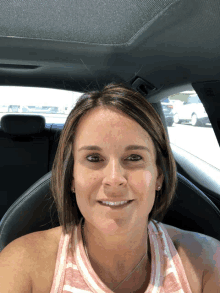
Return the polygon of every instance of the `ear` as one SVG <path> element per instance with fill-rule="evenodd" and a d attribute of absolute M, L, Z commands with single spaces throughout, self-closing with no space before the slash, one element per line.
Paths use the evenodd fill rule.
<path fill-rule="evenodd" d="M 74 176 L 72 179 L 71 185 L 71 189 L 72 191 L 75 187 Z"/>
<path fill-rule="evenodd" d="M 161 168 L 159 167 L 157 167 L 158 172 L 157 181 L 157 186 L 162 186 L 164 180 L 164 176 Z"/>

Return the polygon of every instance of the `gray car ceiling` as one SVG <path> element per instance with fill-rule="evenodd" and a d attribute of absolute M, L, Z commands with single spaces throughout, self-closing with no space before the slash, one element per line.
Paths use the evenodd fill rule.
<path fill-rule="evenodd" d="M 219 36 L 220 22 L 220 0 L 147 0 L 143 1 L 137 0 L 80 1 L 58 0 L 37 1 L 19 0 L 6 0 L 1 2 L 0 35 L 0 83 L 8 84 L 12 83 L 45 86 L 50 84 L 49 79 L 58 88 L 69 88 L 68 81 L 76 91 L 83 91 L 100 86 L 113 80 L 131 83 L 138 76 L 151 83 L 158 89 L 164 89 L 178 85 L 183 86 L 195 82 L 216 80 L 220 79 L 220 40 Z"/>

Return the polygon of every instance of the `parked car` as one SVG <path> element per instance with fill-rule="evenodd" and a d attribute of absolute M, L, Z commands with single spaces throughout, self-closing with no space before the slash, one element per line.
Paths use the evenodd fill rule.
<path fill-rule="evenodd" d="M 30 112 L 29 108 L 27 107 L 29 106 L 13 105 L 0 105 L 0 112 L 9 113 L 13 112 L 16 113 L 21 113 Z"/>
<path fill-rule="evenodd" d="M 27 106 L 23 106 L 25 105 L 21 106 L 20 107 L 19 112 L 22 113 L 29 113 L 30 111 L 29 107 Z"/>
<path fill-rule="evenodd" d="M 8 108 L 8 112 L 11 112 L 18 113 L 20 108 L 20 105 L 9 105 Z"/>
<path fill-rule="evenodd" d="M 48 113 L 55 114 L 59 113 L 59 107 L 50 107 L 49 106 Z"/>
<path fill-rule="evenodd" d="M 0 112 L 4 112 L 2 113 L 8 112 L 8 105 L 0 105 Z"/>
<path fill-rule="evenodd" d="M 59 107 L 41 106 L 30 106 L 28 107 L 30 112 L 32 113 L 47 114 L 55 114 L 59 112 L 59 110 L 58 112 Z"/>
<path fill-rule="evenodd" d="M 210 123 L 210 121 L 207 114 L 205 109 L 198 96 L 199 95 L 192 95 L 190 96 L 189 96 L 186 102 L 185 102 L 179 107 L 175 109 L 174 118 L 174 122 L 177 123 L 185 122 L 189 122 L 194 126 L 202 125 L 200 126 L 202 126 L 206 124 L 206 123 Z"/>
<path fill-rule="evenodd" d="M 174 116 L 173 107 L 174 109 L 173 103 L 168 99 L 170 98 L 166 98 L 162 100 L 161 103 L 164 115 L 165 115 L 165 118 L 167 126 L 172 126 L 174 122 Z"/>

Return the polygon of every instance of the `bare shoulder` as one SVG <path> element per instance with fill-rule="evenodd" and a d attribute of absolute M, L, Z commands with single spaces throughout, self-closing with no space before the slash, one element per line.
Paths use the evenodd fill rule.
<path fill-rule="evenodd" d="M 197 257 L 202 257 L 204 262 L 204 264 L 210 265 L 210 262 L 214 263 L 213 262 L 213 258 L 211 257 L 215 250 L 220 244 L 220 242 L 216 239 L 207 235 L 201 233 L 185 230 L 172 226 L 165 224 L 163 224 L 166 228 L 169 235 L 178 249 L 182 250 L 184 249 L 192 258 Z"/>
<path fill-rule="evenodd" d="M 19 240 L 18 239 L 23 242 L 24 246 L 29 253 L 29 254 L 33 255 L 33 256 L 39 252 L 42 254 L 44 251 L 48 253 L 48 250 L 53 250 L 51 249 L 56 248 L 57 244 L 59 244 L 59 239 L 61 235 L 62 231 L 61 226 L 42 231 L 39 231 L 27 234 L 15 240 Z"/>
<path fill-rule="evenodd" d="M 203 259 L 204 267 L 202 285 L 203 283 L 203 293 L 207 293 L 210 292 L 215 293 L 220 292 L 220 241 L 212 237 L 202 234 L 198 233 L 197 232 L 195 237 L 202 242 L 203 252 L 203 256 L 202 254 Z"/>
<path fill-rule="evenodd" d="M 62 231 L 61 226 L 43 231 L 39 231 L 25 235 L 26 239 L 26 246 L 28 247 L 29 251 L 38 263 L 42 260 L 44 261 L 48 259 L 51 260 L 52 257 L 56 257 L 57 252 L 59 244 L 59 242 Z"/>
<path fill-rule="evenodd" d="M 50 292 L 52 284 L 55 268 L 57 255 L 59 244 L 60 237 L 62 232 L 61 226 L 54 228 L 48 230 L 35 232 L 30 234 L 26 235 L 26 246 L 27 246 L 32 259 L 32 266 L 30 271 L 30 275 L 32 286 L 32 293 Z"/>
<path fill-rule="evenodd" d="M 166 228 L 168 233 L 172 240 L 180 256 L 186 272 L 187 276 L 189 280 L 199 280 L 200 278 L 202 292 L 219 292 L 220 284 L 220 241 L 214 238 L 204 234 L 180 229 L 169 225 L 163 224 Z"/>
<path fill-rule="evenodd" d="M 28 237 L 23 236 L 12 241 L 1 251 L 0 256 L 0 276 L 1 292 L 23 292 L 28 293 L 32 292 L 32 282 L 30 274 L 32 262 L 33 262 L 32 255 L 28 249 L 27 240 Z"/>
<path fill-rule="evenodd" d="M 56 246 L 59 244 L 60 236 L 61 236 L 62 230 L 61 226 L 42 231 L 38 231 L 33 233 L 28 234 L 27 236 L 29 239 L 30 243 L 35 242 L 35 246 L 36 246 L 41 250 L 45 248 L 46 249 L 48 249 L 48 247 L 52 248 L 51 245 Z"/>
<path fill-rule="evenodd" d="M 165 227 L 168 233 L 171 238 L 172 239 L 176 237 L 183 231 L 185 230 L 182 230 L 176 227 L 166 224 L 162 223 Z"/>

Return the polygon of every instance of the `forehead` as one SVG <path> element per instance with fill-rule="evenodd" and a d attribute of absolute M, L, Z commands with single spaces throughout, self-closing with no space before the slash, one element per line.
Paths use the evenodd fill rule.
<path fill-rule="evenodd" d="M 99 107 L 89 111 L 81 118 L 77 127 L 75 138 L 75 146 L 80 147 L 81 144 L 95 144 L 101 141 L 105 143 L 105 140 L 113 138 L 115 142 L 121 142 L 134 143 L 141 143 L 146 142 L 147 145 L 152 144 L 152 141 L 147 131 L 137 122 L 132 118 L 126 114 L 112 107 Z"/>

